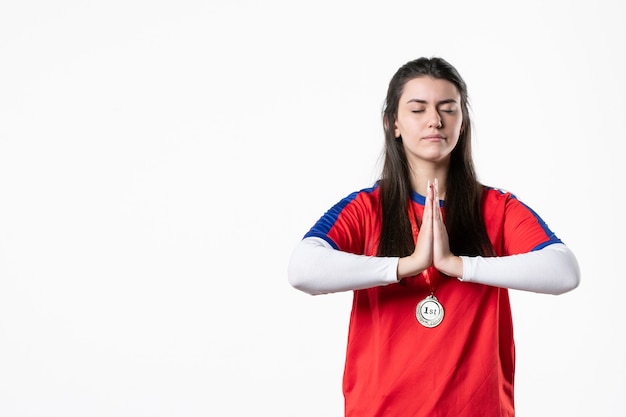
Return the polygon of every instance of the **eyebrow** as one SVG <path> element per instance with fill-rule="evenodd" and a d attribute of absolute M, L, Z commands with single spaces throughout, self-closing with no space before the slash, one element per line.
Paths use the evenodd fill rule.
<path fill-rule="evenodd" d="M 408 100 L 406 104 L 412 103 L 413 102 L 421 104 L 425 104 L 429 103 L 425 100 L 416 98 Z M 457 101 L 453 99 L 446 99 L 438 102 L 437 101 L 437 105 L 452 103 L 457 103 Z"/>

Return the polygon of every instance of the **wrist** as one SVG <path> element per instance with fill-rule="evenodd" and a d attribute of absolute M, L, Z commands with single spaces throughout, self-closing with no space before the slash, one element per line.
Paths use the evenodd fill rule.
<path fill-rule="evenodd" d="M 445 265 L 439 270 L 450 277 L 461 278 L 463 277 L 463 259 L 459 256 L 450 256 L 446 261 Z"/>
<path fill-rule="evenodd" d="M 416 259 L 412 256 L 406 256 L 398 259 L 397 272 L 397 277 L 398 281 L 404 278 L 408 277 L 415 276 L 424 271 L 429 265 Z"/>
<path fill-rule="evenodd" d="M 452 255 L 445 260 L 441 265 L 435 265 L 439 271 L 445 274 L 450 277 L 463 278 L 463 262 L 461 257 Z"/>

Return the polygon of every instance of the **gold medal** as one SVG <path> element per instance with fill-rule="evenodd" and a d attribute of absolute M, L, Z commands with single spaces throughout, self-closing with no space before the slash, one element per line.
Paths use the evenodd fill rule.
<path fill-rule="evenodd" d="M 417 306 L 416 311 L 416 317 L 420 324 L 429 328 L 435 327 L 441 323 L 444 317 L 444 311 L 443 307 L 436 297 L 432 294 L 431 294 L 420 302 Z"/>

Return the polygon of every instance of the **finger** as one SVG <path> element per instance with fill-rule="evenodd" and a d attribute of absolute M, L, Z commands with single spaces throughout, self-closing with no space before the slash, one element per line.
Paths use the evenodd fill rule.
<path fill-rule="evenodd" d="M 441 226 L 440 222 L 442 221 L 441 212 L 439 201 L 440 201 L 439 193 L 438 182 L 437 178 L 435 178 L 433 186 L 433 218 L 437 227 Z"/>
<path fill-rule="evenodd" d="M 432 236 L 433 219 L 432 188 L 432 184 L 429 179 L 427 182 L 427 189 L 425 202 L 422 223 L 421 232 L 428 234 Z"/>
<path fill-rule="evenodd" d="M 428 180 L 428 198 L 432 199 L 431 200 L 431 201 L 435 199 L 435 183 L 437 180 L 437 178 L 436 177 L 434 182 L 430 182 L 432 181 Z"/>
<path fill-rule="evenodd" d="M 432 185 L 429 179 L 427 182 L 427 186 L 425 198 L 424 213 L 424 219 L 428 218 L 427 214 L 428 212 L 431 216 L 432 214 L 429 210 L 431 209 L 430 205 L 431 193 L 431 189 Z"/>
<path fill-rule="evenodd" d="M 443 223 L 442 215 L 439 203 L 439 195 L 438 180 L 435 178 L 433 186 L 433 232 L 433 236 L 435 248 L 435 252 L 439 254 L 445 252 L 446 248 L 441 246 L 445 246 L 446 244 L 445 238 L 447 237 L 447 233 L 445 229 L 445 225 Z"/>
<path fill-rule="evenodd" d="M 432 198 L 430 190 L 432 186 L 431 181 L 427 181 L 427 189 L 425 197 L 424 209 L 422 215 L 421 223 L 420 227 L 419 236 L 421 236 L 423 241 L 432 241 L 432 231 L 433 223 L 432 218 L 433 214 L 432 205 Z M 432 243 L 427 244 L 431 245 Z"/>

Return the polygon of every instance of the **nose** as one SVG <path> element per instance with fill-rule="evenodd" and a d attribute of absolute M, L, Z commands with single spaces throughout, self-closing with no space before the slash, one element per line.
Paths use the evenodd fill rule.
<path fill-rule="evenodd" d="M 429 123 L 429 127 L 440 128 L 442 127 L 442 120 L 440 115 L 438 111 L 433 111 L 430 118 Z"/>

